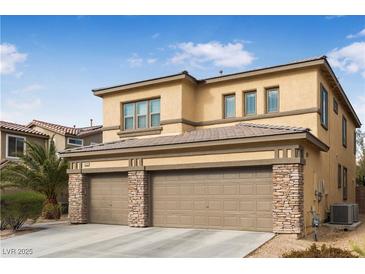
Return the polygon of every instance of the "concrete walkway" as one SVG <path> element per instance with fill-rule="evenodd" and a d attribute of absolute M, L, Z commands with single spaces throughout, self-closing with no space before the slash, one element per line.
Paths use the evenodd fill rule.
<path fill-rule="evenodd" d="M 78 225 L 60 224 L 40 224 L 35 226 L 45 228 L 39 231 L 7 239 L 1 240 L 1 257 L 118 257 L 122 258 L 139 257 L 198 257 L 202 258 L 219 257 L 243 257 L 260 246 L 273 237 L 273 233 L 239 231 L 221 230 L 164 228 L 155 227 L 143 228 L 131 228 L 126 226 L 93 224 Z M 26 250 L 28 254 L 18 254 Z"/>

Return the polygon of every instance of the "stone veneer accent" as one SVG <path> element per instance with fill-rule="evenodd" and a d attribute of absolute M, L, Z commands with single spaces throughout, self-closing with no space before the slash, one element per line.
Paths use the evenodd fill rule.
<path fill-rule="evenodd" d="M 280 164 L 278 165 L 273 165 L 273 232 L 278 233 L 293 233 L 301 235 L 303 233 L 304 223 L 304 189 L 303 168 L 303 164 Z"/>
<path fill-rule="evenodd" d="M 150 225 L 150 189 L 149 174 L 145 171 L 140 170 L 136 171 L 128 171 L 128 198 L 129 208 L 128 221 L 128 225 L 132 227 L 145 227 Z"/>
<path fill-rule="evenodd" d="M 70 222 L 74 224 L 80 224 L 87 223 L 88 219 L 88 202 L 87 204 L 88 196 L 88 181 L 86 176 L 82 174 L 69 174 L 69 214 Z"/>

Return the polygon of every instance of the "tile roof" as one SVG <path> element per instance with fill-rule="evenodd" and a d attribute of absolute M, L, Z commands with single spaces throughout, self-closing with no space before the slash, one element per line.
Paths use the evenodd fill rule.
<path fill-rule="evenodd" d="M 49 137 L 48 135 L 35 130 L 24 125 L 22 125 L 10 122 L 2 121 L 0 121 L 0 127 L 1 129 L 5 129 L 25 133 L 37 135 L 44 137 Z"/>
<path fill-rule="evenodd" d="M 228 126 L 195 130 L 176 135 L 163 136 L 147 138 L 138 138 L 128 139 L 112 142 L 64 150 L 62 153 L 68 153 L 85 152 L 132 148 L 143 147 L 192 143 L 210 141 L 255 137 L 288 134 L 293 133 L 310 132 L 307 128 L 283 126 L 279 126 L 248 123 L 240 123 L 232 126 Z"/>
<path fill-rule="evenodd" d="M 27 127 L 38 126 L 42 127 L 60 134 L 63 135 L 68 135 L 79 136 L 92 134 L 92 133 L 100 131 L 102 127 L 101 125 L 89 127 L 80 128 L 64 126 L 38 120 L 34 120 L 28 124 Z"/>

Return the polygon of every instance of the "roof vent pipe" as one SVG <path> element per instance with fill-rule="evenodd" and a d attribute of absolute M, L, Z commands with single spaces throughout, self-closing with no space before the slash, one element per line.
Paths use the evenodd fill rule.
<path fill-rule="evenodd" d="M 90 119 L 90 127 L 94 126 L 93 125 L 93 119 Z"/>

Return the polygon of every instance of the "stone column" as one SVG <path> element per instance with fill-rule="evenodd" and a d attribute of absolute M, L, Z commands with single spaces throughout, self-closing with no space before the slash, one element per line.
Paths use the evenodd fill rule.
<path fill-rule="evenodd" d="M 88 222 L 88 181 L 86 176 L 80 173 L 75 174 L 69 174 L 69 218 L 71 223 L 76 224 L 83 224 Z"/>
<path fill-rule="evenodd" d="M 150 194 L 149 175 L 146 171 L 142 170 L 138 170 L 134 171 L 128 171 L 128 199 L 129 207 L 128 222 L 129 226 L 134 227 L 146 227 L 150 225 Z"/>
<path fill-rule="evenodd" d="M 273 232 L 278 233 L 290 233 L 302 235 L 303 232 L 304 224 L 304 189 L 303 166 L 302 164 L 280 164 L 278 165 L 273 165 Z"/>

